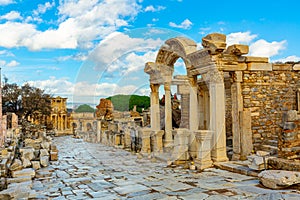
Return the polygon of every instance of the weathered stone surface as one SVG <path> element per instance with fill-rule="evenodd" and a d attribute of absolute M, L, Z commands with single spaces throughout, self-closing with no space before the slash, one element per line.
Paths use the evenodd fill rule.
<path fill-rule="evenodd" d="M 41 168 L 40 163 L 40 161 L 31 161 L 32 167 L 33 168 L 36 170 Z"/>
<path fill-rule="evenodd" d="M 249 46 L 247 45 L 237 44 L 233 44 L 235 45 L 232 45 L 228 47 L 227 48 L 225 53 L 238 55 L 238 56 L 246 54 L 248 54 L 249 50 Z"/>
<path fill-rule="evenodd" d="M 226 35 L 218 33 L 212 33 L 202 38 L 202 46 L 209 49 L 211 54 L 217 54 L 223 52 L 226 47 Z"/>
<path fill-rule="evenodd" d="M 108 120 L 112 120 L 113 118 L 113 105 L 111 101 L 107 99 L 100 99 L 100 101 L 99 105 L 96 106 L 97 109 L 96 114 L 97 118 Z"/>
<path fill-rule="evenodd" d="M 22 161 L 18 159 L 14 159 L 13 163 L 12 164 L 9 168 L 11 171 L 15 171 L 20 170 L 23 168 L 22 163 Z"/>
<path fill-rule="evenodd" d="M 297 110 L 289 110 L 287 113 L 287 120 L 288 122 L 292 122 L 298 120 Z"/>
<path fill-rule="evenodd" d="M 20 177 L 12 178 L 8 178 L 7 181 L 8 184 L 13 183 L 19 183 L 29 181 L 31 181 L 32 177 L 30 176 L 18 176 Z"/>
<path fill-rule="evenodd" d="M 48 150 L 50 149 L 50 143 L 48 142 L 42 142 L 41 145 L 42 148 Z"/>
<path fill-rule="evenodd" d="M 41 157 L 40 158 L 40 162 L 43 167 L 47 167 L 49 164 L 49 156 L 43 156 Z"/>
<path fill-rule="evenodd" d="M 58 151 L 56 150 L 51 150 L 50 155 L 50 160 L 53 161 L 57 161 L 58 159 Z"/>
<path fill-rule="evenodd" d="M 47 156 L 49 155 L 49 151 L 45 149 L 40 149 L 40 157 Z"/>
<path fill-rule="evenodd" d="M 293 66 L 293 70 L 300 70 L 300 64 L 296 64 Z"/>
<path fill-rule="evenodd" d="M 266 187 L 274 189 L 280 189 L 288 187 L 292 185 L 300 183 L 300 172 L 287 171 L 281 170 L 267 170 L 262 172 L 261 172 L 258 176 L 263 185 Z"/>
<path fill-rule="evenodd" d="M 251 70 L 256 71 L 272 71 L 272 63 L 262 63 L 250 62 L 252 63 L 248 63 L 248 70 L 253 71 Z"/>
<path fill-rule="evenodd" d="M 265 57 L 259 57 L 249 56 L 245 56 L 245 62 L 255 62 L 264 63 L 268 63 L 269 62 L 269 58 Z"/>
<path fill-rule="evenodd" d="M 30 160 L 25 158 L 21 158 L 22 160 L 22 164 L 24 168 L 32 166 L 31 165 L 31 161 Z"/>
<path fill-rule="evenodd" d="M 13 171 L 12 173 L 12 177 L 28 176 L 31 176 L 33 178 L 35 175 L 35 170 L 32 168 L 28 168 L 20 170 L 16 171 Z"/>
<path fill-rule="evenodd" d="M 34 148 L 30 147 L 25 147 L 27 148 L 22 148 L 20 149 L 21 157 L 22 159 L 26 159 L 30 161 L 34 158 L 35 158 L 34 152 Z"/>

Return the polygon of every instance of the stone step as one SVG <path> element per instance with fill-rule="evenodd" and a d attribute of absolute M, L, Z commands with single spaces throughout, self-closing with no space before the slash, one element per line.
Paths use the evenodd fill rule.
<path fill-rule="evenodd" d="M 258 176 L 258 172 L 254 170 L 253 170 L 246 166 L 242 164 L 237 164 L 237 162 L 235 161 L 230 161 L 226 162 L 214 163 L 214 166 L 217 168 L 225 170 L 236 173 L 251 176 L 256 177 Z"/>
<path fill-rule="evenodd" d="M 270 153 L 270 155 L 273 155 L 278 154 L 278 147 L 277 146 L 267 145 L 262 145 L 260 149 L 263 151 L 271 152 Z"/>

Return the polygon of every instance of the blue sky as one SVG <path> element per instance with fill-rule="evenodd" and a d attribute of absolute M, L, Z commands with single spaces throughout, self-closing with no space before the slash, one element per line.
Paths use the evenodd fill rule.
<path fill-rule="evenodd" d="M 28 82 L 34 86 L 42 88 L 48 93 L 57 96 L 68 97 L 69 102 L 97 104 L 100 97 L 106 97 L 116 94 L 136 94 L 149 95 L 149 76 L 143 72 L 145 62 L 154 61 L 159 47 L 169 38 L 179 36 L 185 36 L 197 42 L 201 49 L 201 38 L 209 33 L 216 32 L 227 34 L 227 45 L 235 43 L 247 44 L 250 48 L 249 55 L 270 57 L 270 62 L 283 61 L 300 61 L 300 19 L 297 1 L 255 1 L 243 2 L 234 0 L 230 1 L 219 1 L 165 0 L 161 1 L 147 0 L 52 0 L 45 1 L 21 0 L 0 0 L 0 65 L 2 69 L 2 77 L 7 77 L 9 82 L 17 83 L 21 85 Z M 175 66 L 175 74 L 181 74 L 186 73 L 182 61 L 178 60 Z"/>

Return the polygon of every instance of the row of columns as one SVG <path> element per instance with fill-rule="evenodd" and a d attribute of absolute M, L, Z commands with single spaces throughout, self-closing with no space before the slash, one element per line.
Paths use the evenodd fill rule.
<path fill-rule="evenodd" d="M 209 104 L 208 109 L 202 107 L 203 114 L 201 117 L 205 117 L 205 120 L 199 118 L 199 107 L 197 81 L 197 77 L 195 76 L 189 78 L 189 85 L 179 85 L 178 88 L 179 94 L 189 98 L 189 105 L 182 101 L 182 113 L 184 114 L 189 113 L 189 124 L 187 125 L 183 123 L 184 128 L 188 128 L 190 132 L 190 143 L 195 140 L 195 133 L 199 128 L 199 124 L 208 128 L 209 132 L 212 136 L 211 144 L 211 157 L 214 162 L 219 162 L 228 160 L 226 152 L 225 115 L 225 90 L 223 73 L 216 68 L 215 68 L 207 72 L 205 80 L 209 90 Z M 164 144 L 166 148 L 173 144 L 172 125 L 172 117 L 171 94 L 170 87 L 172 82 L 164 82 L 165 98 L 165 137 Z M 160 130 L 159 101 L 159 84 L 151 84 L 151 130 Z M 202 100 L 208 104 L 207 94 Z M 203 121 L 210 124 L 205 125 Z M 185 89 L 181 88 L 185 86 Z"/>
<path fill-rule="evenodd" d="M 58 130 L 66 130 L 67 128 L 67 116 L 66 114 L 62 114 L 56 115 L 58 114 L 53 114 L 52 116 L 51 114 L 51 118 L 55 129 L 56 128 Z"/>

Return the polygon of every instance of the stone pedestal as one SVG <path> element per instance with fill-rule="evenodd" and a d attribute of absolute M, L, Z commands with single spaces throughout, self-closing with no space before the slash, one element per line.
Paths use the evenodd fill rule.
<path fill-rule="evenodd" d="M 121 138 L 120 134 L 116 133 L 118 134 L 114 134 L 114 145 L 119 146 L 117 145 L 121 145 Z"/>
<path fill-rule="evenodd" d="M 131 146 L 131 144 L 130 131 L 129 129 L 125 130 L 124 137 L 124 148 L 130 148 Z"/>
<path fill-rule="evenodd" d="M 163 145 L 162 136 L 164 135 L 164 131 L 162 130 L 158 130 L 160 131 L 153 131 L 151 132 L 151 136 L 153 139 L 153 152 L 158 153 L 162 153 L 163 151 Z"/>
<path fill-rule="evenodd" d="M 203 169 L 211 167 L 213 162 L 212 163 L 211 154 L 211 141 L 213 133 L 213 131 L 205 130 L 199 130 L 194 132 L 195 134 L 196 140 L 198 144 L 198 148 L 197 157 L 195 160 L 195 164 L 197 168 L 198 169 L 202 170 Z"/>
<path fill-rule="evenodd" d="M 174 135 L 174 147 L 172 155 L 172 160 L 179 162 L 185 161 L 189 160 L 189 155 L 188 151 L 189 147 L 189 137 L 190 133 L 189 133 L 188 129 L 177 129 L 173 131 Z"/>
<path fill-rule="evenodd" d="M 141 135 L 142 141 L 141 153 L 150 153 L 151 149 L 150 144 L 150 140 L 151 130 L 149 129 L 143 129 L 142 132 L 142 137 Z"/>

